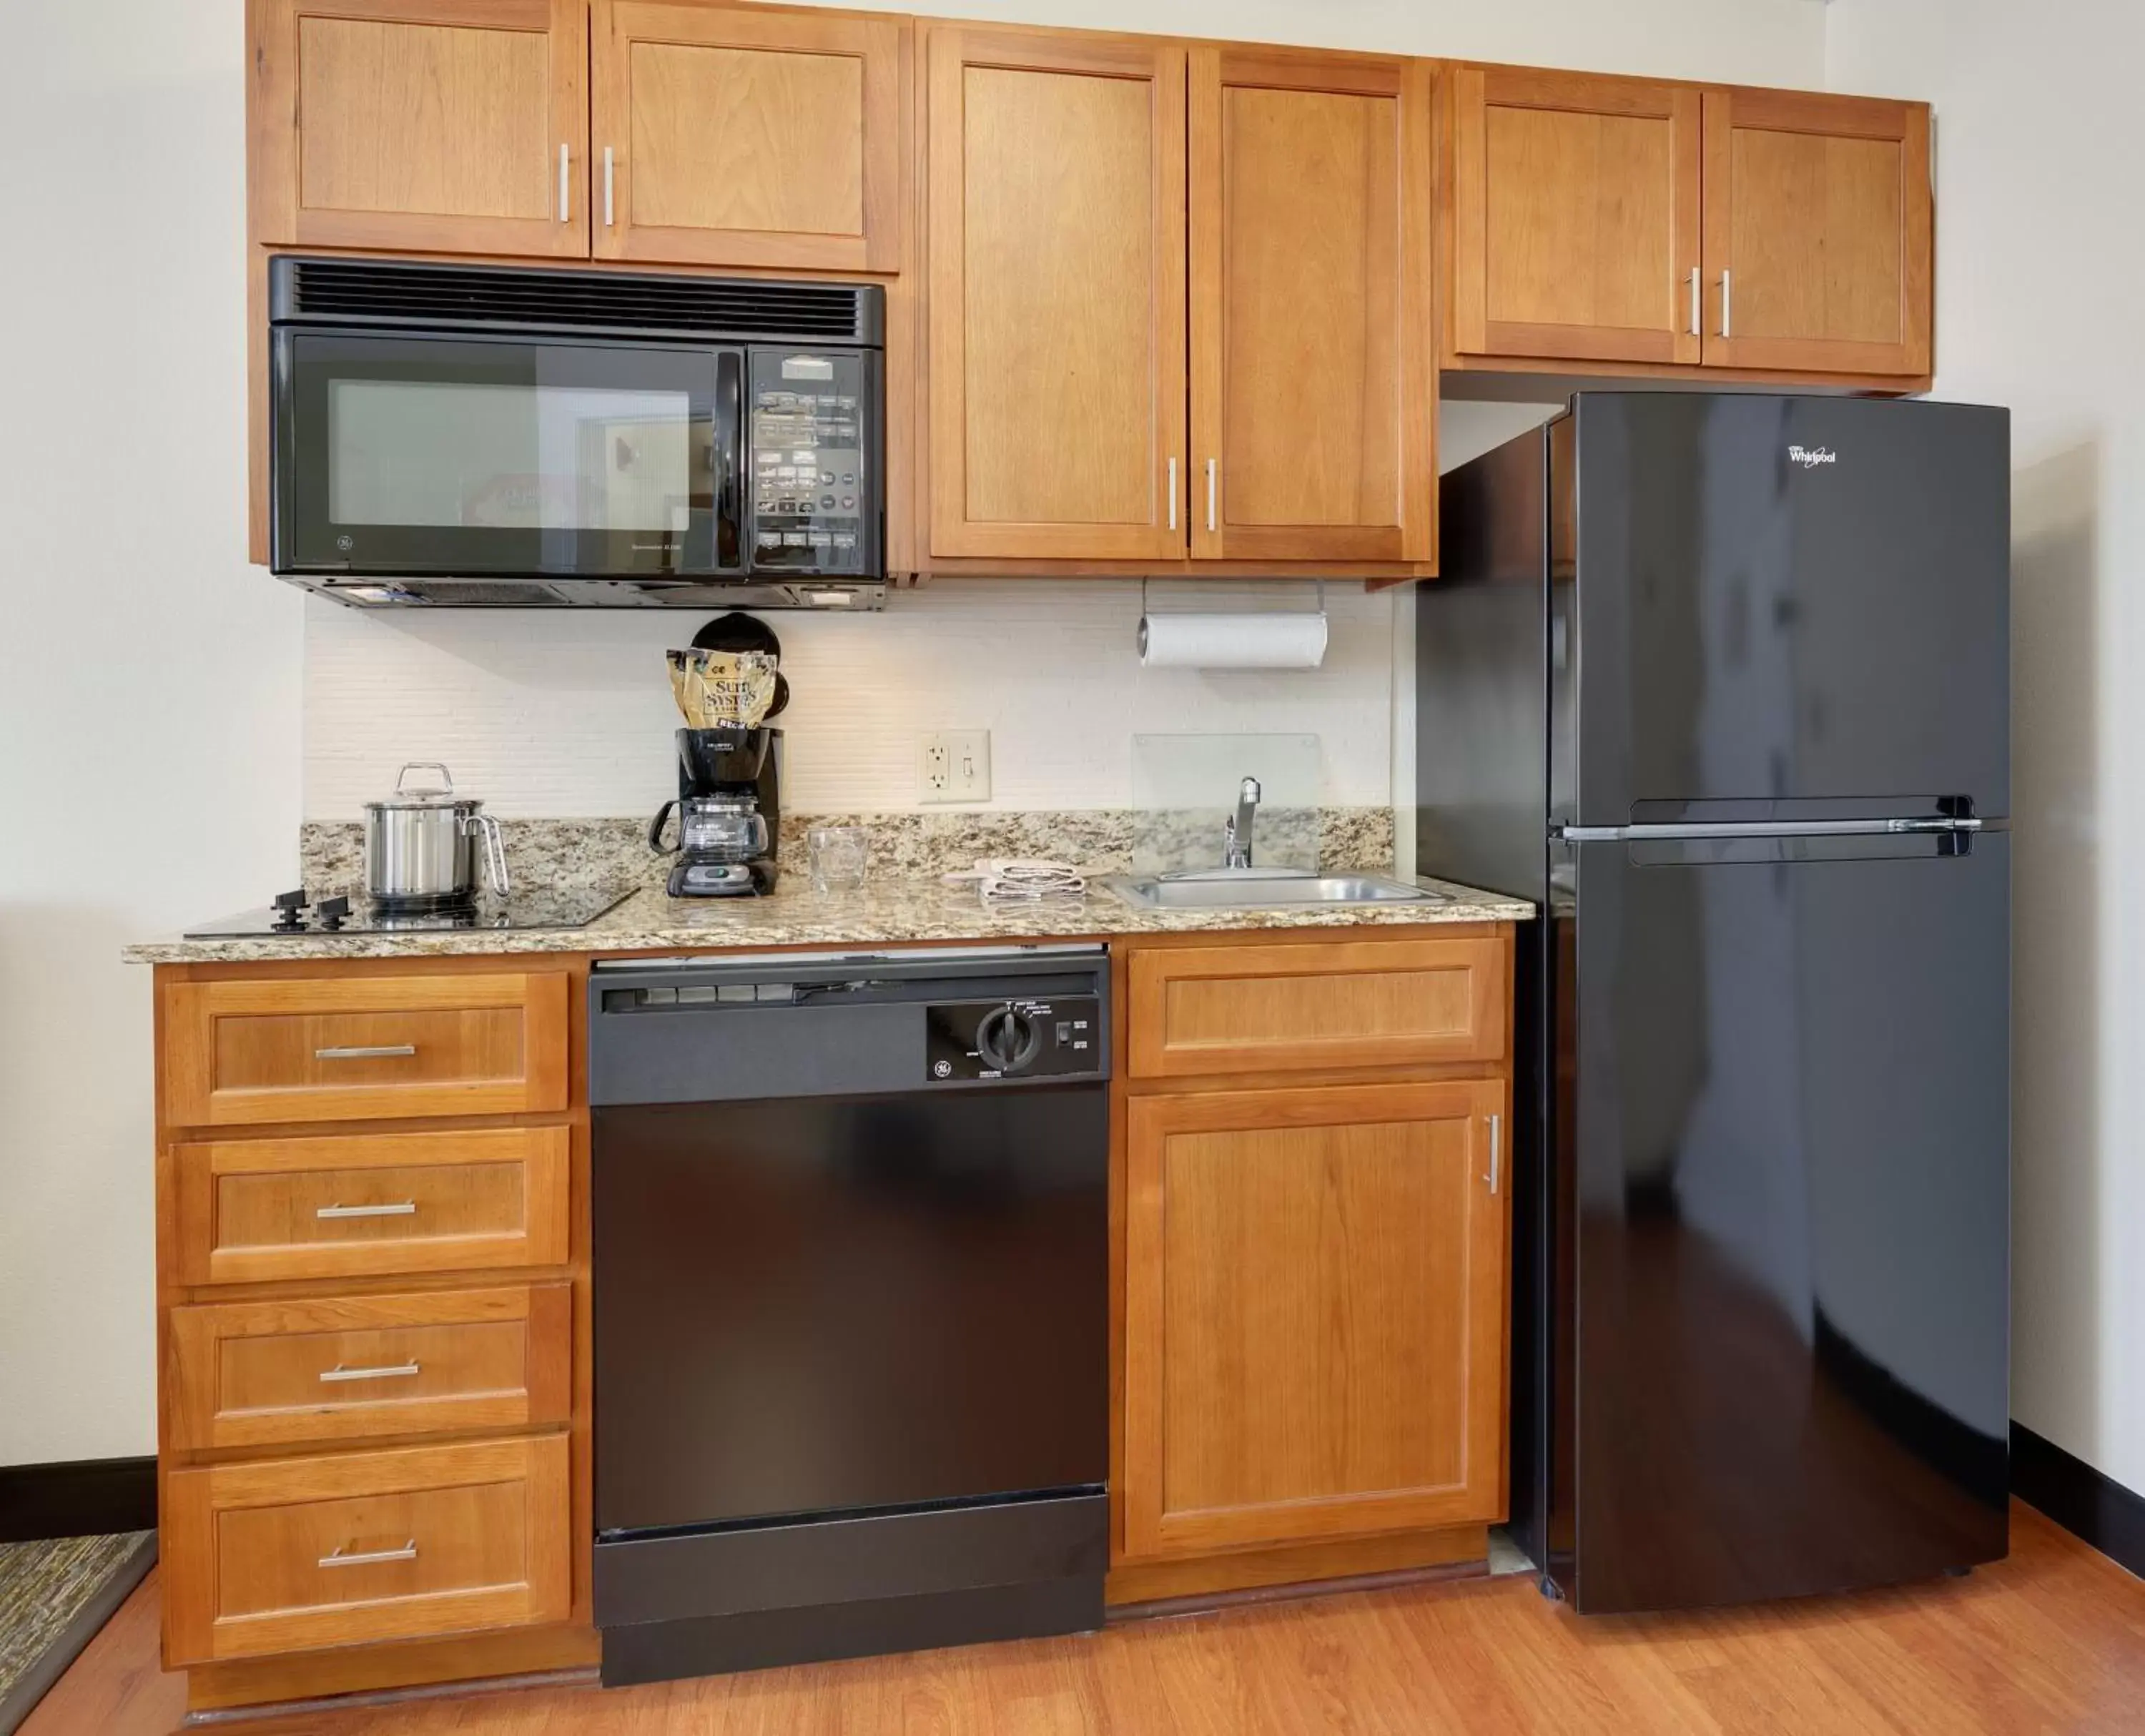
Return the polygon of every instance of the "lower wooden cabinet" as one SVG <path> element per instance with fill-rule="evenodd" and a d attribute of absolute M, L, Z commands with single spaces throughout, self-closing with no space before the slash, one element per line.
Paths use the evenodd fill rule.
<path fill-rule="evenodd" d="M 1321 1069 L 1459 1062 L 1498 1064 L 1510 1050 L 1510 946 L 1501 936 L 1478 933 L 1421 938 L 1220 943 L 1143 948 L 1132 954 L 1129 969 L 1127 1068 L 1138 1077 L 1290 1073 Z"/>
<path fill-rule="evenodd" d="M 1491 1520 L 1505 1515 L 1508 1203 L 1503 1135 L 1509 1119 L 1507 1081 L 1501 1078 L 1135 1096 L 1127 1104 L 1122 1518 L 1124 1556 L 1155 1558 Z"/>
<path fill-rule="evenodd" d="M 510 1429 L 566 1422 L 570 1410 L 571 1306 L 570 1285 L 557 1282 L 425 1292 L 234 1301 L 172 1308 L 167 1319 L 163 1400 L 169 1444 L 183 1451 L 319 1444 L 440 1432 Z"/>
<path fill-rule="evenodd" d="M 202 1127 L 560 1112 L 568 1105 L 567 977 L 550 971 L 224 979 L 174 983 L 166 992 L 161 1087 L 164 1121 L 173 1126 Z"/>
<path fill-rule="evenodd" d="M 568 1437 L 555 1434 L 328 1456 L 248 1461 L 171 1470 L 165 1480 L 162 1519 L 167 1664 L 176 1665 L 565 1619 L 572 1603 Z"/>
<path fill-rule="evenodd" d="M 172 1254 L 179 1281 L 196 1285 L 364 1277 L 565 1263 L 569 1255 L 569 1130 L 562 1125 L 223 1140 L 176 1145 L 172 1154 Z"/>

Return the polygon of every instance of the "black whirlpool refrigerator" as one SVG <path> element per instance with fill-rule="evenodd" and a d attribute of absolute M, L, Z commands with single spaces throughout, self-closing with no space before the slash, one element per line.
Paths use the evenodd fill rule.
<path fill-rule="evenodd" d="M 1535 898 L 1545 912 L 1521 950 L 1520 1174 L 1515 1195 L 1513 1525 L 1553 1590 L 1587 1614 L 1729 1604 L 1909 1580 L 2002 1557 L 2008 1545 L 2009 1033 L 2008 413 L 1963 404 L 1775 395 L 1583 392 L 1555 419 L 1444 477 L 1441 578 L 1417 598 L 1418 868 Z"/>

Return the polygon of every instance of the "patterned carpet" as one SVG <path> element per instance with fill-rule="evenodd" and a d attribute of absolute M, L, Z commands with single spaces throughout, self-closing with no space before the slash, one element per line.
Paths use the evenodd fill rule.
<path fill-rule="evenodd" d="M 144 1532 L 0 1544 L 0 1736 L 13 1732 L 53 1682 L 147 1571 L 155 1560 L 155 1533 Z"/>

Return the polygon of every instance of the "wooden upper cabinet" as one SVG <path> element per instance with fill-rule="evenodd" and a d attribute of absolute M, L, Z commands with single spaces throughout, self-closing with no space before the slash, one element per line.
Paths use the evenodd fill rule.
<path fill-rule="evenodd" d="M 1434 393 L 1431 70 L 1426 62 L 1252 48 L 1198 47 L 1189 55 L 1192 461 L 1189 490 L 1194 557 L 1355 561 L 1428 560 L 1433 558 Z"/>
<path fill-rule="evenodd" d="M 713 265 L 895 272 L 902 257 L 903 65 L 908 27 L 892 17 L 777 12 L 747 6 L 592 0 L 592 148 L 596 257 Z"/>
<path fill-rule="evenodd" d="M 1510 68 L 1458 67 L 1450 73 L 1452 124 L 1452 336 L 1458 354 L 1585 361 L 1697 364 L 1702 358 L 1700 328 L 1701 96 L 1696 87 Z"/>
<path fill-rule="evenodd" d="M 1507 1203 L 1504 1080 L 1133 1097 L 1127 1104 L 1122 1507 L 1128 1559 L 1497 1520 L 1504 1515 Z"/>
<path fill-rule="evenodd" d="M 1932 216 L 1928 109 L 1925 105 L 1794 92 L 1732 89 L 1705 95 L 1705 266 L 1710 292 L 1705 361 L 1726 368 L 1806 370 L 1915 376 L 1930 371 Z"/>
<path fill-rule="evenodd" d="M 250 0 L 256 238 L 265 243 L 585 257 L 589 250 L 585 0 Z"/>
<path fill-rule="evenodd" d="M 1185 53 L 1166 42 L 934 23 L 926 45 L 930 546 L 934 555 L 1086 560 L 1181 560 L 1186 535 L 1167 485 L 1173 464 L 1182 487 L 1185 419 Z"/>

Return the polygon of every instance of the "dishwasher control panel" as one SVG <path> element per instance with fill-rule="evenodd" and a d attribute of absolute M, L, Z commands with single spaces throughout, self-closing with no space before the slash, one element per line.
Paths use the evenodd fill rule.
<path fill-rule="evenodd" d="M 930 1082 L 1091 1075 L 1102 1070 L 1102 1022 L 1099 997 L 1077 996 L 1048 999 L 1014 999 L 930 1004 L 927 1009 L 926 1071 Z"/>

